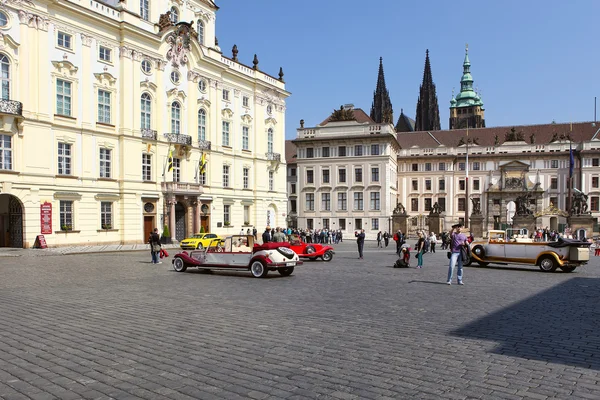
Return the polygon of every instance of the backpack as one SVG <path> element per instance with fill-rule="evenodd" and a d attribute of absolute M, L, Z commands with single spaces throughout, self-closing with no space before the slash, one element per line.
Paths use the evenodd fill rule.
<path fill-rule="evenodd" d="M 398 241 L 399 239 L 398 235 L 396 232 L 393 237 L 393 240 Z"/>

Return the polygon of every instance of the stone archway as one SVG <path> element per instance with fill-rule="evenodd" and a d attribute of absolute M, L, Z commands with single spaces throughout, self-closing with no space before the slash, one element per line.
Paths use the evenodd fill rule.
<path fill-rule="evenodd" d="M 270 204 L 267 208 L 266 222 L 267 226 L 274 228 L 278 226 L 277 221 L 277 210 L 275 205 L 274 204 Z"/>
<path fill-rule="evenodd" d="M 0 194 L 0 247 L 4 247 L 23 248 L 24 243 L 23 236 L 23 218 L 24 220 L 23 206 L 21 202 L 16 196 L 8 194 Z"/>
<path fill-rule="evenodd" d="M 506 206 L 506 219 L 507 223 L 512 224 L 512 220 L 516 212 L 516 203 L 513 201 L 509 201 Z"/>

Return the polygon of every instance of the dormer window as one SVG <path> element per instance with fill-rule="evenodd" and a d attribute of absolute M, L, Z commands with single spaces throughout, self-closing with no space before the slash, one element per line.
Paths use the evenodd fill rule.
<path fill-rule="evenodd" d="M 170 10 L 170 17 L 171 21 L 173 24 L 177 24 L 179 21 L 179 12 L 177 8 L 173 6 Z"/>

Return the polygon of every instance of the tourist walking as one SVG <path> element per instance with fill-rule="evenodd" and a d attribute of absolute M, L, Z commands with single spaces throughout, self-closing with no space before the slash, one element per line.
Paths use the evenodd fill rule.
<path fill-rule="evenodd" d="M 377 235 L 377 246 L 378 248 L 383 247 L 382 244 L 382 233 L 380 230 Z"/>
<path fill-rule="evenodd" d="M 417 252 L 416 257 L 418 262 L 417 263 L 417 267 L 415 268 L 422 268 L 423 264 L 423 254 L 425 250 L 425 238 L 423 233 L 419 231 L 418 235 L 418 239 L 416 247 Z"/>
<path fill-rule="evenodd" d="M 390 236 L 388 232 L 386 230 L 383 235 L 384 243 L 385 243 L 385 247 L 387 248 L 389 244 L 389 238 Z"/>
<path fill-rule="evenodd" d="M 454 266 L 457 265 L 457 281 L 459 285 L 463 285 L 463 265 L 462 250 L 467 244 L 467 237 L 461 233 L 462 224 L 461 223 L 452 226 L 452 231 L 450 237 L 450 242 L 451 256 L 449 262 L 448 278 L 446 283 L 450 286 L 452 282 L 453 272 Z"/>
<path fill-rule="evenodd" d="M 268 225 L 262 235 L 262 239 L 263 243 L 272 242 L 271 229 Z"/>
<path fill-rule="evenodd" d="M 361 229 L 360 232 L 355 232 L 355 235 L 357 239 L 357 248 L 358 246 L 359 259 L 363 259 L 363 252 L 365 237 L 365 233 L 364 229 Z"/>
<path fill-rule="evenodd" d="M 435 250 L 437 242 L 437 238 L 434 232 L 432 232 L 431 231 L 429 240 L 430 244 L 430 252 L 435 253 Z"/>
<path fill-rule="evenodd" d="M 161 248 L 160 237 L 158 233 L 158 229 L 154 227 L 154 231 L 150 234 L 149 241 L 151 253 L 152 261 L 153 264 L 159 264 L 163 263 L 159 260 L 159 255 Z"/>

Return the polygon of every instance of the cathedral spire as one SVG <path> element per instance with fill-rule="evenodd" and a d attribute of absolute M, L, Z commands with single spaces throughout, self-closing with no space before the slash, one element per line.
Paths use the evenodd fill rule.
<path fill-rule="evenodd" d="M 386 87 L 382 61 L 382 57 L 380 57 L 379 69 L 376 89 L 374 92 L 374 97 L 370 113 L 370 117 L 377 123 L 393 123 L 393 111 L 391 101 L 389 96 L 389 92 Z"/>
<path fill-rule="evenodd" d="M 472 128 L 485 127 L 484 110 L 481 95 L 476 92 L 473 88 L 473 80 L 470 69 L 471 65 L 468 52 L 468 44 L 465 49 L 465 55 L 463 63 L 463 73 L 460 82 L 460 91 L 457 96 L 452 98 L 450 102 L 450 129 L 461 129 L 468 126 Z"/>
<path fill-rule="evenodd" d="M 435 84 L 433 83 L 429 55 L 428 49 L 426 51 L 426 56 L 422 83 L 420 89 L 416 110 L 415 127 L 415 131 L 424 131 L 441 130 L 439 110 Z"/>

